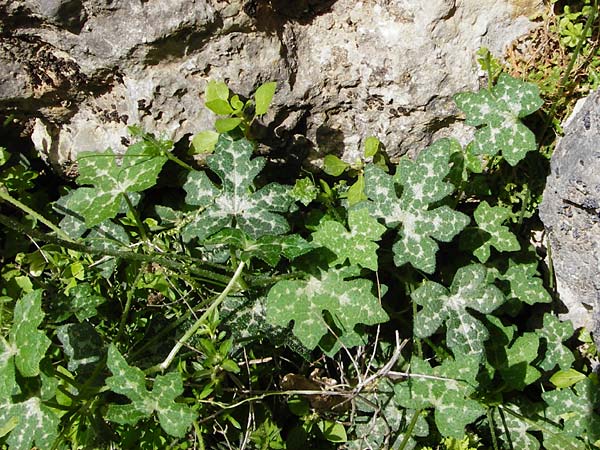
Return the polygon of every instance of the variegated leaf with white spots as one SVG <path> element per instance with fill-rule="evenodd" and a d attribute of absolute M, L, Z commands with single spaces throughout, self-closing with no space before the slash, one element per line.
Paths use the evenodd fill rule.
<path fill-rule="evenodd" d="M 269 184 L 255 191 L 253 181 L 265 164 L 263 157 L 252 158 L 253 144 L 245 139 L 235 140 L 221 133 L 213 154 L 207 158 L 207 165 L 221 180 L 221 186 L 216 186 L 204 172 L 191 171 L 184 186 L 186 193 L 186 203 L 203 208 L 182 231 L 183 239 L 189 240 L 195 237 L 202 240 L 222 229 L 230 227 L 241 229 L 253 239 L 268 235 L 279 235 L 288 231 L 289 226 L 285 218 L 278 213 L 287 211 L 293 199 L 289 194 L 289 188 L 276 183 Z"/>
<path fill-rule="evenodd" d="M 131 403 L 123 405 L 110 403 L 106 416 L 108 420 L 123 424 L 136 424 L 140 419 L 149 417 L 156 411 L 161 426 L 168 434 L 178 437 L 183 437 L 195 418 L 195 413 L 185 404 L 176 402 L 175 399 L 183 393 L 183 384 L 180 372 L 171 372 L 165 375 L 156 375 L 152 391 L 147 391 L 145 375 L 139 368 L 129 366 L 115 346 L 111 345 L 108 351 L 107 365 L 113 375 L 106 379 L 106 385 L 114 392 L 124 395 L 130 399 Z"/>
<path fill-rule="evenodd" d="M 499 251 L 518 251 L 520 248 L 520 244 L 513 233 L 506 226 L 502 225 L 508 218 L 509 214 L 509 210 L 500 206 L 491 207 L 486 201 L 482 201 L 474 212 L 474 218 L 478 225 L 478 228 L 468 228 L 461 234 L 461 247 L 471 251 L 483 263 L 489 259 L 492 246 Z"/>
<path fill-rule="evenodd" d="M 531 83 L 527 83 L 503 73 L 494 87 L 490 90 L 482 90 L 476 93 L 459 93 L 454 98 L 458 107 L 467 115 L 466 123 L 475 126 L 484 126 L 477 130 L 472 146 L 474 153 L 495 156 L 500 150 L 504 158 L 510 165 L 514 166 L 525 157 L 526 153 L 537 148 L 534 134 L 521 122 L 520 118 L 527 116 L 538 110 L 543 103 L 539 95 L 539 90 L 537 86 Z"/>
<path fill-rule="evenodd" d="M 433 208 L 430 205 L 443 199 L 453 191 L 453 185 L 443 180 L 450 170 L 450 158 L 457 144 L 449 139 L 442 139 L 421 152 L 415 162 L 403 157 L 398 165 L 396 174 L 392 177 L 376 166 L 370 165 L 365 168 L 365 192 L 370 200 L 367 207 L 373 216 L 384 220 L 387 226 L 391 228 L 399 227 L 399 238 L 393 247 L 395 264 L 399 266 L 408 263 L 427 273 L 433 273 L 436 265 L 437 241 L 448 242 L 468 224 L 469 220 L 467 216 L 444 205 Z M 401 189 L 401 195 L 396 193 Z"/>
<path fill-rule="evenodd" d="M 281 236 L 263 236 L 255 240 L 250 238 L 246 233 L 239 229 L 226 228 L 221 230 L 206 240 L 205 244 L 211 245 L 218 244 L 226 244 L 233 250 L 238 250 L 240 259 L 248 264 L 251 258 L 256 258 L 260 259 L 274 268 L 283 256 L 290 260 L 308 252 L 314 248 L 313 244 L 306 241 L 301 236 L 297 234 Z"/>
<path fill-rule="evenodd" d="M 456 357 L 460 355 L 477 355 L 482 358 L 485 347 L 484 343 L 488 338 L 488 332 L 485 326 L 469 312 L 469 309 L 488 315 L 504 302 L 504 296 L 498 288 L 486 280 L 486 268 L 478 263 L 458 269 L 450 289 L 431 281 L 427 281 L 411 294 L 414 302 L 422 307 L 417 313 L 414 322 L 414 330 L 415 336 L 423 338 L 433 335 L 442 324 L 446 323 L 446 334 L 447 344 L 453 351 Z"/>
<path fill-rule="evenodd" d="M 51 342 L 44 332 L 38 329 L 44 317 L 44 313 L 41 308 L 42 290 L 36 290 L 27 294 L 17 301 L 14 310 L 13 323 L 9 335 L 9 341 L 5 344 L 5 348 L 0 361 L 0 374 L 9 369 L 9 365 L 14 364 L 23 377 L 33 377 L 39 375 L 40 371 L 39 364 L 44 357 Z"/>
<path fill-rule="evenodd" d="M 12 422 L 15 426 L 11 430 L 6 442 L 11 450 L 28 450 L 32 449 L 35 443 L 35 448 L 44 449 L 52 448 L 58 436 L 58 427 L 60 419 L 50 407 L 44 405 L 39 397 L 32 397 L 20 403 L 0 403 L 0 424 L 4 425 Z"/>
<path fill-rule="evenodd" d="M 545 370 L 552 370 L 556 365 L 564 370 L 570 368 L 575 359 L 571 350 L 562 343 L 573 336 L 574 330 L 572 322 L 568 320 L 564 321 L 560 321 L 557 317 L 550 313 L 544 314 L 543 326 L 538 332 L 545 343 L 546 351 L 545 356 L 539 366 Z"/>
<path fill-rule="evenodd" d="M 376 271 L 378 267 L 377 251 L 379 247 L 376 243 L 387 229 L 370 216 L 369 211 L 365 208 L 349 210 L 348 217 L 349 232 L 341 223 L 331 220 L 321 221 L 316 231 L 312 234 L 313 242 L 329 249 L 339 257 L 330 265 L 342 264 L 347 260 L 352 264 L 358 265 Z"/>
<path fill-rule="evenodd" d="M 518 390 L 522 390 L 527 386 L 538 380 L 541 375 L 539 371 L 532 363 L 537 359 L 539 351 L 539 338 L 537 334 L 532 332 L 528 332 L 520 336 L 508 347 L 503 348 L 505 353 L 502 363 L 499 368 L 500 373 L 507 384 Z"/>
<path fill-rule="evenodd" d="M 504 270 L 500 268 L 493 268 L 490 272 L 499 280 L 508 282 L 508 289 L 504 292 L 506 296 L 507 300 L 516 300 L 531 305 L 538 303 L 549 303 L 553 300 L 550 295 L 543 285 L 543 281 L 538 275 L 537 267 L 538 265 L 537 259 L 530 262 L 524 261 L 520 261 L 510 258 L 508 261 L 508 267 Z"/>
<path fill-rule="evenodd" d="M 587 437 L 590 443 L 597 442 L 600 438 L 600 417 L 596 412 L 600 406 L 600 390 L 597 384 L 588 377 L 571 388 L 558 389 L 542 393 L 542 396 L 548 406 L 546 410 L 547 417 L 551 417 L 556 422 L 562 421 L 562 433 L 569 436 L 578 437 Z"/>
<path fill-rule="evenodd" d="M 347 280 L 347 268 L 331 269 L 317 277 L 311 276 L 306 280 L 283 280 L 275 284 L 268 293 L 266 305 L 266 317 L 268 322 L 277 326 L 286 327 L 293 320 L 293 332 L 303 345 L 312 350 L 320 344 L 324 347 L 321 341 L 330 331 L 332 325 L 337 329 L 336 334 L 346 347 L 351 347 L 364 344 L 364 334 L 355 329 L 358 324 L 373 325 L 387 321 L 388 316 L 379 303 L 378 298 L 374 295 L 372 282 L 364 278 Z M 339 348 L 339 344 L 323 349 L 330 353 Z M 326 311 L 334 324 L 328 324 L 324 315 Z"/>
<path fill-rule="evenodd" d="M 435 422 L 440 433 L 444 436 L 459 438 L 464 437 L 465 427 L 485 413 L 484 406 L 469 397 L 475 391 L 477 384 L 476 378 L 479 368 L 479 358 L 475 356 L 461 356 L 460 362 L 450 359 L 445 360 L 440 366 L 433 368 L 425 361 L 415 358 L 411 361 L 410 372 L 411 374 L 407 380 L 395 385 L 395 402 L 404 408 L 421 409 L 433 407 L 435 411 Z"/>
<path fill-rule="evenodd" d="M 72 193 L 62 207 L 71 215 L 83 217 L 88 228 L 94 226 L 117 215 L 126 194 L 140 192 L 149 188 L 156 184 L 157 178 L 164 164 L 168 159 L 164 154 L 172 148 L 172 143 L 168 141 L 145 140 L 145 139 L 130 146 L 123 156 L 115 155 L 110 149 L 103 153 L 91 152 L 81 153 L 78 158 L 78 165 L 79 175 L 76 182 L 81 185 L 90 185 L 94 187 L 81 187 Z"/>

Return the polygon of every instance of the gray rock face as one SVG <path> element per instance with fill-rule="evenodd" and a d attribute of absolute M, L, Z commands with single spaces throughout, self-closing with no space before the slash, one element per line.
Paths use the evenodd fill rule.
<path fill-rule="evenodd" d="M 277 138 L 268 144 L 293 152 L 294 135 L 301 134 L 307 137 L 316 160 L 327 152 L 335 152 L 351 162 L 359 153 L 362 140 L 372 134 L 380 138 L 392 158 L 408 152 L 414 154 L 434 138 L 445 135 L 468 136 L 470 131 L 463 127 L 451 98 L 455 92 L 478 89 L 480 81 L 474 54 L 483 45 L 500 55 L 505 46 L 534 26 L 526 17 L 542 8 L 542 0 L 362 0 L 29 0 L 0 0 L 1 27 L 0 42 L 0 107 L 22 115 L 38 117 L 33 138 L 36 145 L 57 168 L 74 158 L 79 151 L 103 149 L 109 146 L 120 152 L 127 140 L 126 125 L 139 124 L 149 131 L 177 140 L 213 126 L 214 116 L 202 106 L 201 96 L 208 79 L 225 80 L 236 93 L 247 96 L 264 81 L 278 81 L 278 89 L 271 113 L 263 119 Z"/>
<path fill-rule="evenodd" d="M 576 327 L 584 326 L 594 334 L 595 341 L 600 344 L 600 90 L 589 96 L 579 104 L 577 110 L 569 119 L 564 128 L 565 134 L 559 143 L 552 157 L 551 174 L 548 178 L 540 211 L 540 215 L 548 234 L 557 286 L 560 299 L 568 309 L 565 317 L 572 320 Z"/>

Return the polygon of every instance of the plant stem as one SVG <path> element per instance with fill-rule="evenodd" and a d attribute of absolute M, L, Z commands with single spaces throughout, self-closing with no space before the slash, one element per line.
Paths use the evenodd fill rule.
<path fill-rule="evenodd" d="M 416 425 L 418 419 L 422 411 L 421 409 L 417 409 L 414 413 L 412 418 L 405 433 L 402 441 L 399 447 L 398 446 L 398 450 L 404 450 L 404 449 L 408 443 L 408 442 L 412 435 L 414 428 Z"/>
<path fill-rule="evenodd" d="M 140 236 L 144 242 L 148 242 L 149 240 L 145 230 L 144 224 L 142 222 L 135 208 L 128 195 L 124 191 L 123 196 L 129 208 L 129 209 L 133 216 L 137 226 L 140 233 Z"/>
<path fill-rule="evenodd" d="M 0 223 L 23 234 L 29 235 L 43 241 L 54 243 L 68 249 L 79 251 L 84 253 L 107 256 L 111 256 L 124 259 L 149 263 L 158 263 L 170 269 L 178 271 L 187 271 L 201 279 L 212 283 L 225 285 L 229 281 L 229 277 L 207 270 L 189 267 L 181 263 L 157 254 L 145 254 L 107 248 L 100 248 L 88 246 L 82 243 L 76 242 L 70 239 L 62 239 L 27 227 L 13 219 L 5 215 L 0 213 Z"/>
<path fill-rule="evenodd" d="M 580 37 L 565 71 L 559 82 L 559 88 L 556 96 L 559 100 L 562 99 L 566 84 L 570 76 L 576 61 L 586 40 L 587 40 L 586 35 L 593 23 L 596 17 L 596 12 L 598 9 L 598 0 L 595 0 L 593 8 L 588 16 Z M 558 100 L 553 104 L 551 109 L 547 116 L 545 123 L 540 136 L 539 142 L 542 144 L 558 107 Z"/>
<path fill-rule="evenodd" d="M 114 340 L 116 342 L 120 341 L 124 331 L 131 306 L 136 286 L 142 274 L 141 267 L 137 273 L 135 279 L 133 283 L 128 290 L 127 293 L 126 303 L 122 314 L 117 334 Z"/>
<path fill-rule="evenodd" d="M 169 159 L 177 164 L 183 168 L 190 171 L 194 171 L 193 167 L 192 167 L 171 153 L 169 152 L 165 152 L 165 154 L 168 158 Z"/>
<path fill-rule="evenodd" d="M 10 203 L 14 206 L 20 209 L 24 212 L 45 225 L 53 231 L 59 236 L 63 239 L 70 242 L 74 242 L 70 237 L 54 224 L 38 213 L 29 207 L 18 200 L 11 196 L 5 188 L 2 185 L 0 188 L 0 198 Z"/>
<path fill-rule="evenodd" d="M 498 450 L 498 446 L 497 439 L 494 427 L 494 422 L 493 418 L 492 409 L 488 407 L 487 412 L 488 423 L 492 440 L 493 450 Z"/>
<path fill-rule="evenodd" d="M 195 334 L 205 321 L 208 316 L 220 305 L 237 283 L 242 273 L 244 266 L 244 262 L 241 260 L 233 276 L 227 285 L 221 293 L 194 324 L 175 345 L 163 362 L 146 370 L 146 374 L 149 374 L 166 370 L 169 366 L 183 345 Z"/>

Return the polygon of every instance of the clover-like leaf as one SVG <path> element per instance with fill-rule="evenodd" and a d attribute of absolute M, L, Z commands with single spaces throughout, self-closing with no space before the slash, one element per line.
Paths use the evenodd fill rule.
<path fill-rule="evenodd" d="M 317 198 L 319 190 L 311 179 L 307 177 L 305 177 L 297 180 L 293 188 L 290 192 L 290 196 L 296 201 L 298 201 L 304 205 L 304 206 L 308 206 L 311 202 Z"/>
<path fill-rule="evenodd" d="M 367 204 L 370 212 L 375 217 L 383 219 L 389 228 L 400 226 L 399 237 L 393 248 L 395 265 L 400 266 L 408 262 L 417 268 L 427 273 L 433 273 L 435 269 L 438 245 L 434 240 L 448 242 L 468 224 L 469 220 L 467 216 L 444 205 L 430 209 L 430 205 L 443 199 L 455 189 L 452 184 L 443 180 L 450 170 L 450 155 L 456 151 L 457 142 L 447 139 L 442 139 L 422 151 L 415 162 L 403 157 L 398 165 L 396 173 L 393 177 L 374 165 L 368 165 L 365 169 L 365 193 L 370 200 Z M 403 187 L 399 199 L 396 191 L 397 184 Z"/>
<path fill-rule="evenodd" d="M 159 141 L 147 138 L 130 146 L 123 156 L 116 156 L 110 149 L 103 153 L 89 152 L 82 153 L 78 158 L 79 175 L 76 182 L 81 185 L 91 185 L 95 187 L 81 187 L 72 193 L 63 208 L 71 214 L 79 215 L 84 219 L 87 227 L 91 227 L 116 216 L 120 209 L 125 195 L 145 190 L 153 186 L 156 182 L 158 175 L 167 159 L 164 155 L 173 145 L 168 141 Z"/>
<path fill-rule="evenodd" d="M 478 229 L 466 229 L 461 237 L 461 247 L 472 251 L 474 255 L 478 258 L 481 263 L 486 262 L 490 256 L 490 247 L 492 246 L 499 251 L 516 251 L 520 249 L 520 244 L 513 233 L 506 226 L 502 225 L 507 219 L 510 213 L 508 209 L 500 206 L 491 207 L 486 201 L 482 201 L 474 212 L 474 218 L 478 225 Z"/>
<path fill-rule="evenodd" d="M 425 361 L 415 358 L 411 361 L 410 376 L 407 381 L 396 384 L 395 389 L 395 401 L 401 406 L 414 409 L 435 408 L 435 422 L 440 433 L 445 436 L 463 438 L 465 427 L 486 412 L 484 407 L 476 401 L 468 397 L 474 392 L 477 385 L 476 378 L 479 367 L 479 358 L 475 355 L 461 357 L 460 361 L 446 359 L 441 366 L 433 368 Z"/>
<path fill-rule="evenodd" d="M 113 375 L 106 379 L 106 384 L 112 391 L 126 396 L 131 400 L 130 404 L 122 405 L 110 404 L 106 415 L 107 419 L 122 424 L 136 424 L 140 419 L 149 417 L 156 411 L 161 426 L 168 434 L 178 437 L 183 437 L 195 418 L 195 413 L 185 404 L 175 402 L 175 398 L 183 394 L 183 384 L 180 372 L 171 372 L 165 375 L 157 375 L 151 393 L 146 388 L 146 382 L 144 374 L 139 368 L 129 366 L 115 346 L 111 345 L 108 351 L 107 365 Z"/>
<path fill-rule="evenodd" d="M 208 167 L 221 179 L 222 183 L 220 187 L 215 186 L 205 172 L 191 171 L 184 186 L 187 204 L 205 208 L 181 231 L 184 239 L 189 240 L 195 237 L 201 240 L 224 228 L 232 227 L 241 229 L 254 239 L 267 235 L 279 235 L 288 231 L 289 225 L 284 217 L 275 213 L 287 211 L 292 200 L 288 193 L 288 188 L 274 182 L 253 192 L 253 181 L 265 164 L 263 157 L 251 159 L 253 145 L 246 139 L 234 140 L 226 135 L 220 135 L 214 154 L 207 158 Z"/>
<path fill-rule="evenodd" d="M 545 313 L 542 328 L 538 331 L 546 345 L 546 353 L 544 358 L 540 364 L 540 367 L 545 370 L 551 370 L 557 365 L 562 369 L 568 369 L 574 361 L 574 356 L 570 349 L 562 343 L 573 336 L 574 329 L 571 321 L 560 321 L 557 317 L 550 313 Z"/>
<path fill-rule="evenodd" d="M 372 292 L 373 287 L 370 281 L 362 278 L 347 280 L 348 268 L 333 269 L 321 274 L 320 278 L 311 276 L 306 280 L 283 280 L 275 284 L 268 293 L 266 305 L 266 318 L 269 323 L 283 327 L 294 321 L 293 331 L 303 345 L 313 350 L 334 325 L 338 330 L 336 334 L 345 346 L 351 347 L 364 344 L 364 336 L 355 328 L 358 324 L 371 325 L 388 321 L 388 316 L 379 303 L 378 299 Z M 324 312 L 328 313 L 334 323 L 327 323 Z"/>
<path fill-rule="evenodd" d="M 0 403 L 0 424 L 15 423 L 6 441 L 11 450 L 29 450 L 33 448 L 35 442 L 35 448 L 43 449 L 52 448 L 58 436 L 58 427 L 60 419 L 50 408 L 44 405 L 39 397 L 32 397 L 24 401 L 16 404 L 4 403 Z"/>
<path fill-rule="evenodd" d="M 458 107 L 465 113 L 467 118 L 466 123 L 475 126 L 486 125 L 477 130 L 472 146 L 475 153 L 493 156 L 502 150 L 502 155 L 509 164 L 514 166 L 525 157 L 526 153 L 537 148 L 534 134 L 527 127 L 521 123 L 520 119 L 535 112 L 544 103 L 539 95 L 539 88 L 534 84 L 521 81 L 503 73 L 494 87 L 490 90 L 482 90 L 476 93 L 459 93 L 454 98 Z"/>
<path fill-rule="evenodd" d="M 504 302 L 504 297 L 498 288 L 486 280 L 486 269 L 483 265 L 474 264 L 459 269 L 456 274 L 449 290 L 435 282 L 427 281 L 411 294 L 414 302 L 422 307 L 415 317 L 414 326 L 414 332 L 416 337 L 427 337 L 433 335 L 442 324 L 446 322 L 446 333 L 447 345 L 452 348 L 456 357 L 460 354 L 481 356 L 484 350 L 484 343 L 489 335 L 485 325 L 469 313 L 470 309 L 486 314 L 491 313 Z"/>
<path fill-rule="evenodd" d="M 317 230 L 312 234 L 313 242 L 329 249 L 339 257 L 330 265 L 342 264 L 347 260 L 352 264 L 361 266 L 376 271 L 378 266 L 376 253 L 378 248 L 376 243 L 387 229 L 370 216 L 369 211 L 365 208 L 349 210 L 348 217 L 349 232 L 341 223 L 331 220 L 325 220 L 321 222 Z"/>

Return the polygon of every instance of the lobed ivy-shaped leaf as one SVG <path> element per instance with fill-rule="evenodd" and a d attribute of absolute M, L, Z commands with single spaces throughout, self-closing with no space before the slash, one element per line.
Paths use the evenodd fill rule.
<path fill-rule="evenodd" d="M 97 363 L 105 355 L 106 351 L 103 345 L 102 339 L 93 326 L 87 321 L 82 323 L 71 323 L 60 326 L 56 330 L 56 335 L 62 345 L 63 350 L 68 359 L 68 370 L 72 372 L 77 370 L 81 367 L 87 368 L 92 364 Z"/>
<path fill-rule="evenodd" d="M 372 293 L 373 287 L 371 281 L 362 278 L 347 280 L 347 275 L 356 273 L 349 268 L 329 269 L 319 277 L 311 276 L 306 280 L 285 280 L 277 282 L 268 293 L 266 305 L 266 320 L 273 325 L 285 327 L 293 320 L 293 332 L 303 345 L 313 350 L 329 332 L 331 326 L 325 319 L 324 312 L 328 313 L 337 329 L 340 341 L 347 347 L 351 347 L 365 344 L 364 337 L 355 327 L 359 324 L 373 325 L 387 321 L 389 317 L 380 305 L 377 297 Z M 325 352 L 334 353 L 339 349 L 339 345 L 334 345 L 329 348 L 324 348 Z"/>
<path fill-rule="evenodd" d="M 209 245 L 216 244 L 227 244 L 232 248 L 240 251 L 239 258 L 249 264 L 250 258 L 258 258 L 270 265 L 271 267 L 275 267 L 283 256 L 290 260 L 308 252 L 314 248 L 313 244 L 306 241 L 300 236 L 296 234 L 283 236 L 263 236 L 255 240 L 250 238 L 246 233 L 238 229 L 227 228 L 217 232 L 204 242 Z"/>
<path fill-rule="evenodd" d="M 454 98 L 457 105 L 466 115 L 466 123 L 480 128 L 476 132 L 471 145 L 475 153 L 495 156 L 500 150 L 504 158 L 510 165 L 514 166 L 525 157 L 526 153 L 537 148 L 535 136 L 526 126 L 521 123 L 520 119 L 531 114 L 539 109 L 543 103 L 539 95 L 539 89 L 535 84 L 524 82 L 503 73 L 494 87 L 490 90 L 482 90 L 476 93 L 459 93 Z"/>
<path fill-rule="evenodd" d="M 143 140 L 130 146 L 123 156 L 117 156 L 110 149 L 103 153 L 91 152 L 82 153 L 78 158 L 78 165 L 79 175 L 76 182 L 81 185 L 91 185 L 95 187 L 81 187 L 72 192 L 64 208 L 71 213 L 81 216 L 85 221 L 86 227 L 92 227 L 106 220 L 114 217 L 118 214 L 125 195 L 143 191 L 156 184 L 157 178 L 164 164 L 168 158 L 164 156 L 173 144 L 167 141 Z"/>
<path fill-rule="evenodd" d="M 33 448 L 46 449 L 50 449 L 53 445 L 58 437 L 58 427 L 60 420 L 52 409 L 44 405 L 39 397 L 32 397 L 22 402 L 13 404 L 0 402 L 0 427 L 4 424 L 11 424 L 10 436 L 5 440 L 11 450 L 29 450 Z"/>
<path fill-rule="evenodd" d="M 51 342 L 44 332 L 38 329 L 44 316 L 41 306 L 42 290 L 36 290 L 27 294 L 17 301 L 14 308 L 12 326 L 9 333 L 9 341 L 1 340 L 2 352 L 0 356 L 0 398 L 10 397 L 18 389 L 15 380 L 15 367 L 23 377 L 34 377 L 40 374 L 39 364 L 45 355 Z"/>
<path fill-rule="evenodd" d="M 448 243 L 469 223 L 469 217 L 446 206 L 430 207 L 446 197 L 455 189 L 452 184 L 443 180 L 450 171 L 450 157 L 456 150 L 457 142 L 447 139 L 442 139 L 422 151 L 414 162 L 406 158 L 402 158 L 393 177 L 374 165 L 368 165 L 365 169 L 365 192 L 370 201 L 366 204 L 373 217 L 382 218 L 389 228 L 401 227 L 399 231 L 399 238 L 393 247 L 394 261 L 397 267 L 409 262 L 414 267 L 428 273 L 434 273 L 438 246 L 435 240 Z M 396 189 L 401 187 L 402 191 L 399 196 Z"/>
<path fill-rule="evenodd" d="M 175 402 L 175 399 L 183 393 L 183 384 L 180 372 L 171 372 L 165 375 L 156 375 L 151 393 L 146 388 L 146 381 L 143 371 L 136 367 L 130 367 L 115 346 L 111 345 L 108 351 L 107 365 L 113 375 L 106 379 L 106 385 L 114 392 L 124 395 L 130 399 L 131 403 L 123 405 L 115 404 L 110 404 L 106 416 L 108 420 L 122 424 L 128 424 L 135 425 L 140 419 L 149 417 L 156 411 L 161 426 L 168 434 L 178 437 L 183 437 L 195 418 L 195 413 L 185 404 Z"/>
<path fill-rule="evenodd" d="M 475 391 L 477 384 L 476 378 L 479 367 L 479 358 L 473 354 L 472 356 L 461 356 L 460 361 L 449 359 L 445 360 L 440 366 L 433 368 L 426 362 L 417 358 L 412 359 L 410 369 L 410 375 L 407 381 L 396 384 L 395 389 L 395 400 L 400 406 L 413 409 L 421 409 L 433 407 L 435 411 L 435 422 L 440 433 L 444 436 L 462 438 L 465 432 L 465 427 L 485 413 L 484 407 L 470 397 Z"/>
<path fill-rule="evenodd" d="M 543 321 L 543 326 L 538 332 L 541 338 L 545 343 L 546 352 L 544 358 L 539 365 L 543 370 L 552 370 L 556 365 L 564 370 L 570 368 L 575 359 L 571 350 L 562 343 L 573 336 L 574 330 L 573 325 L 571 321 L 560 321 L 557 317 L 550 313 L 545 313 Z"/>
<path fill-rule="evenodd" d="M 414 332 L 416 337 L 424 338 L 432 335 L 439 329 L 442 324 L 446 323 L 446 343 L 453 351 L 455 355 L 477 355 L 482 356 L 485 348 L 484 344 L 489 335 L 485 325 L 470 313 L 469 309 L 488 315 L 504 302 L 504 296 L 498 288 L 486 280 L 486 267 L 477 264 L 459 268 L 449 289 L 435 282 L 427 281 L 411 294 L 414 302 L 422 307 L 417 313 L 414 322 Z"/>
<path fill-rule="evenodd" d="M 550 295 L 543 285 L 543 281 L 538 275 L 537 268 L 538 264 L 535 260 L 531 262 L 523 262 L 510 258 L 508 261 L 508 267 L 503 271 L 497 268 L 493 268 L 490 272 L 499 280 L 508 282 L 508 289 L 505 293 L 507 300 L 516 300 L 531 305 L 538 303 L 549 303 L 553 300 Z"/>
<path fill-rule="evenodd" d="M 587 378 L 578 383 L 572 388 L 558 389 L 542 393 L 542 397 L 547 404 L 546 412 L 546 416 L 553 419 L 556 422 L 562 421 L 562 434 L 575 437 L 586 437 L 592 443 L 597 442 L 600 438 L 600 417 L 597 412 L 600 405 L 600 390 L 598 384 L 593 381 L 589 378 Z"/>
<path fill-rule="evenodd" d="M 474 212 L 474 217 L 478 226 L 477 230 L 469 228 L 464 231 L 461 237 L 461 247 L 470 251 L 483 263 L 489 259 L 492 246 L 499 251 L 516 251 L 520 249 L 520 244 L 513 233 L 506 226 L 502 225 L 508 218 L 510 211 L 506 208 L 499 206 L 491 207 L 486 201 L 482 201 Z"/>
<path fill-rule="evenodd" d="M 504 348 L 505 355 L 503 363 L 499 367 L 500 373 L 507 384 L 517 390 L 522 390 L 527 386 L 538 380 L 541 374 L 537 368 L 531 364 L 537 359 L 539 351 L 539 337 L 536 333 L 528 332 L 519 337 L 508 347 Z"/>
<path fill-rule="evenodd" d="M 259 157 L 251 159 L 253 148 L 252 143 L 245 139 L 233 140 L 230 136 L 222 134 L 217 142 L 214 154 L 207 158 L 207 165 L 221 180 L 221 186 L 217 186 L 210 180 L 205 172 L 191 171 L 184 186 L 187 204 L 203 208 L 182 231 L 183 240 L 189 240 L 195 237 L 202 240 L 224 228 L 239 228 L 254 239 L 269 235 L 280 235 L 288 231 L 289 226 L 285 218 L 278 213 L 287 211 L 292 201 L 288 188 L 274 182 L 254 191 L 253 181 L 265 165 L 265 160 Z"/>
<path fill-rule="evenodd" d="M 313 243 L 325 247 L 335 253 L 339 257 L 330 265 L 343 264 L 347 259 L 350 264 L 357 265 L 376 271 L 378 267 L 377 251 L 379 246 L 375 243 L 381 238 L 386 229 L 383 225 L 379 224 L 377 220 L 371 216 L 366 208 L 357 209 L 348 211 L 348 223 L 350 231 L 337 221 L 325 220 L 320 223 L 316 231 L 312 233 Z"/>

